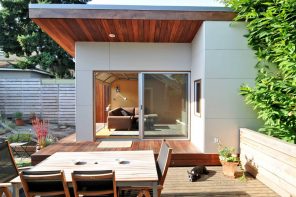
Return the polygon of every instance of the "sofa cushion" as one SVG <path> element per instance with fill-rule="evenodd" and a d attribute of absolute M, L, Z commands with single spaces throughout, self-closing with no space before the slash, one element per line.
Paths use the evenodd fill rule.
<path fill-rule="evenodd" d="M 114 116 L 121 116 L 122 115 L 121 112 L 122 108 L 116 108 L 114 109 L 109 112 L 109 115 Z"/>
<path fill-rule="evenodd" d="M 129 116 L 129 115 L 125 110 L 121 110 L 121 114 L 124 116 Z"/>
<path fill-rule="evenodd" d="M 133 116 L 135 113 L 135 108 L 133 107 L 124 107 L 123 110 L 124 110 L 129 114 L 127 115 Z"/>

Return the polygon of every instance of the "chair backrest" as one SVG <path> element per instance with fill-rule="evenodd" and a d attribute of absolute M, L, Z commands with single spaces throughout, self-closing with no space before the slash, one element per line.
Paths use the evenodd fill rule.
<path fill-rule="evenodd" d="M 111 170 L 104 170 L 100 171 L 74 171 L 72 174 L 72 180 L 75 197 L 79 197 L 79 195 L 90 196 L 95 196 L 113 194 L 114 197 L 117 197 L 117 193 L 115 177 L 115 172 Z"/>
<path fill-rule="evenodd" d="M 8 141 L 6 141 L 0 144 L 0 183 L 4 183 L 9 181 L 18 176 L 19 175 L 18 170 L 15 163 L 11 149 L 10 145 L 9 145 Z"/>
<path fill-rule="evenodd" d="M 26 197 L 30 197 L 38 195 L 39 196 L 52 196 L 63 195 L 66 197 L 70 197 L 69 189 L 68 188 L 65 177 L 64 172 L 60 170 L 56 171 L 24 171 L 20 173 L 20 176 L 23 187 Z"/>
<path fill-rule="evenodd" d="M 161 145 L 161 147 L 158 155 L 157 162 L 157 168 L 159 180 L 159 185 L 163 185 L 165 180 L 166 175 L 171 162 L 172 150 L 169 146 L 164 140 Z"/>

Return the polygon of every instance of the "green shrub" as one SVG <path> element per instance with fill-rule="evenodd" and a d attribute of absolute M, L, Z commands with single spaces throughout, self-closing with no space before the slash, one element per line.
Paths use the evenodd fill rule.
<path fill-rule="evenodd" d="M 18 168 L 31 166 L 31 161 L 29 160 L 18 160 L 17 159 L 16 164 Z"/>
<path fill-rule="evenodd" d="M 261 118 L 264 122 L 264 128 L 259 129 L 260 132 L 276 137 L 289 142 L 296 143 L 296 14 L 296 0 L 291 0 L 223 0 L 227 5 L 237 12 L 236 20 L 243 20 L 247 22 L 247 28 L 249 32 L 247 36 L 249 46 L 255 51 L 258 61 L 256 67 L 258 71 L 257 77 L 255 81 L 255 87 L 251 87 L 245 84 L 241 88 L 241 93 L 245 98 L 246 103 L 251 105 L 258 114 L 258 118 Z"/>
<path fill-rule="evenodd" d="M 30 134 L 20 133 L 18 134 L 13 134 L 9 136 L 7 140 L 10 142 L 8 143 L 21 142 L 30 142 L 32 139 L 32 135 Z"/>
<path fill-rule="evenodd" d="M 48 145 L 55 144 L 57 142 L 57 138 L 56 138 L 53 136 L 49 134 L 48 134 L 45 139 L 45 146 L 50 146 Z"/>
<path fill-rule="evenodd" d="M 219 159 L 226 162 L 238 162 L 239 160 L 236 153 L 235 154 L 235 149 L 234 147 L 230 147 L 219 144 L 218 152 L 219 154 Z"/>
<path fill-rule="evenodd" d="M 21 112 L 16 112 L 15 114 L 15 118 L 18 119 L 22 119 L 23 115 L 23 113 Z"/>
<path fill-rule="evenodd" d="M 16 126 L 14 122 L 6 119 L 5 121 L 4 119 L 4 124 L 6 124 L 9 128 L 14 129 L 16 128 Z"/>

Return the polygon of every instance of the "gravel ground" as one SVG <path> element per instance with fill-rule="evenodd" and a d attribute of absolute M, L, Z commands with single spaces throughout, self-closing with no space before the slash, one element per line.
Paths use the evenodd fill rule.
<path fill-rule="evenodd" d="M 60 126 L 57 124 L 53 124 L 51 123 L 50 122 L 48 131 L 51 136 L 58 139 L 58 140 L 67 136 L 75 132 L 75 126 Z M 31 124 L 27 124 L 23 126 L 16 126 L 15 131 L 21 133 L 30 133 L 34 134 L 34 131 Z M 0 134 L 0 140 L 5 140 L 8 136 L 13 134 L 13 132 L 8 132 Z"/>

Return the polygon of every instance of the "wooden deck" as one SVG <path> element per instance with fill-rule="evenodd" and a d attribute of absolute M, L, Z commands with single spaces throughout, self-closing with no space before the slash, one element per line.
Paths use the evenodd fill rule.
<path fill-rule="evenodd" d="M 189 182 L 187 177 L 187 173 L 186 171 L 192 169 L 189 167 L 174 167 L 169 169 L 164 186 L 164 189 L 162 193 L 162 197 L 191 197 L 195 196 L 204 197 L 231 197 L 235 196 L 246 197 L 274 197 L 278 195 L 258 180 L 251 177 L 247 177 L 247 181 L 241 181 L 238 179 L 234 179 L 226 177 L 222 174 L 222 167 L 218 166 L 206 167 L 210 171 L 209 175 L 203 175 L 201 179 L 196 182 Z"/>
<path fill-rule="evenodd" d="M 187 171 L 191 169 L 191 167 L 170 167 L 164 184 L 164 188 L 161 195 L 163 197 L 275 197 L 279 196 L 269 188 L 259 181 L 251 176 L 247 176 L 247 180 L 243 181 L 239 179 L 235 179 L 226 177 L 222 174 L 222 166 L 211 166 L 206 168 L 210 171 L 208 175 L 204 175 L 196 182 L 188 182 Z M 136 197 L 137 193 L 134 191 L 130 191 L 123 196 L 127 197 Z"/>
<path fill-rule="evenodd" d="M 188 182 L 187 170 L 191 170 L 191 167 L 170 167 L 167 175 L 162 194 L 163 197 L 191 197 L 195 196 L 206 197 L 210 196 L 217 197 L 230 197 L 234 196 L 247 197 L 274 197 L 279 196 L 262 183 L 259 181 L 251 177 L 247 177 L 247 181 L 243 182 L 238 179 L 234 179 L 226 177 L 222 174 L 222 166 L 209 166 L 210 165 L 220 165 L 218 155 L 214 154 L 203 154 L 199 152 L 195 146 L 186 140 L 168 140 L 169 145 L 173 148 L 173 157 L 171 166 L 191 166 L 203 164 L 204 165 L 208 165 L 208 170 L 210 171 L 209 175 L 204 175 L 196 182 Z M 128 148 L 96 148 L 101 142 L 75 142 L 75 135 L 71 135 L 61 140 L 56 144 L 50 146 L 32 155 L 32 160 L 33 166 L 56 152 L 72 152 L 95 151 L 146 150 L 153 150 L 156 156 L 160 147 L 161 141 L 159 140 L 155 140 L 133 141 L 132 147 Z M 135 197 L 137 193 L 130 193 L 128 197 Z"/>
<path fill-rule="evenodd" d="M 75 142 L 75 133 L 61 140 L 57 143 L 53 145 L 47 147 L 35 153 L 31 156 L 32 162 L 32 166 L 37 164 L 56 152 L 73 152 L 96 151 L 114 151 L 137 150 L 153 150 L 156 157 L 161 146 L 161 140 L 133 140 L 132 146 L 129 148 L 100 148 L 96 147 L 101 143 L 101 141 L 95 142 L 86 141 L 80 142 Z M 171 166 L 182 166 L 205 165 L 220 165 L 219 159 L 217 154 L 204 154 L 199 151 L 189 140 L 167 140 L 167 142 L 173 149 L 173 154 L 172 159 Z"/>

